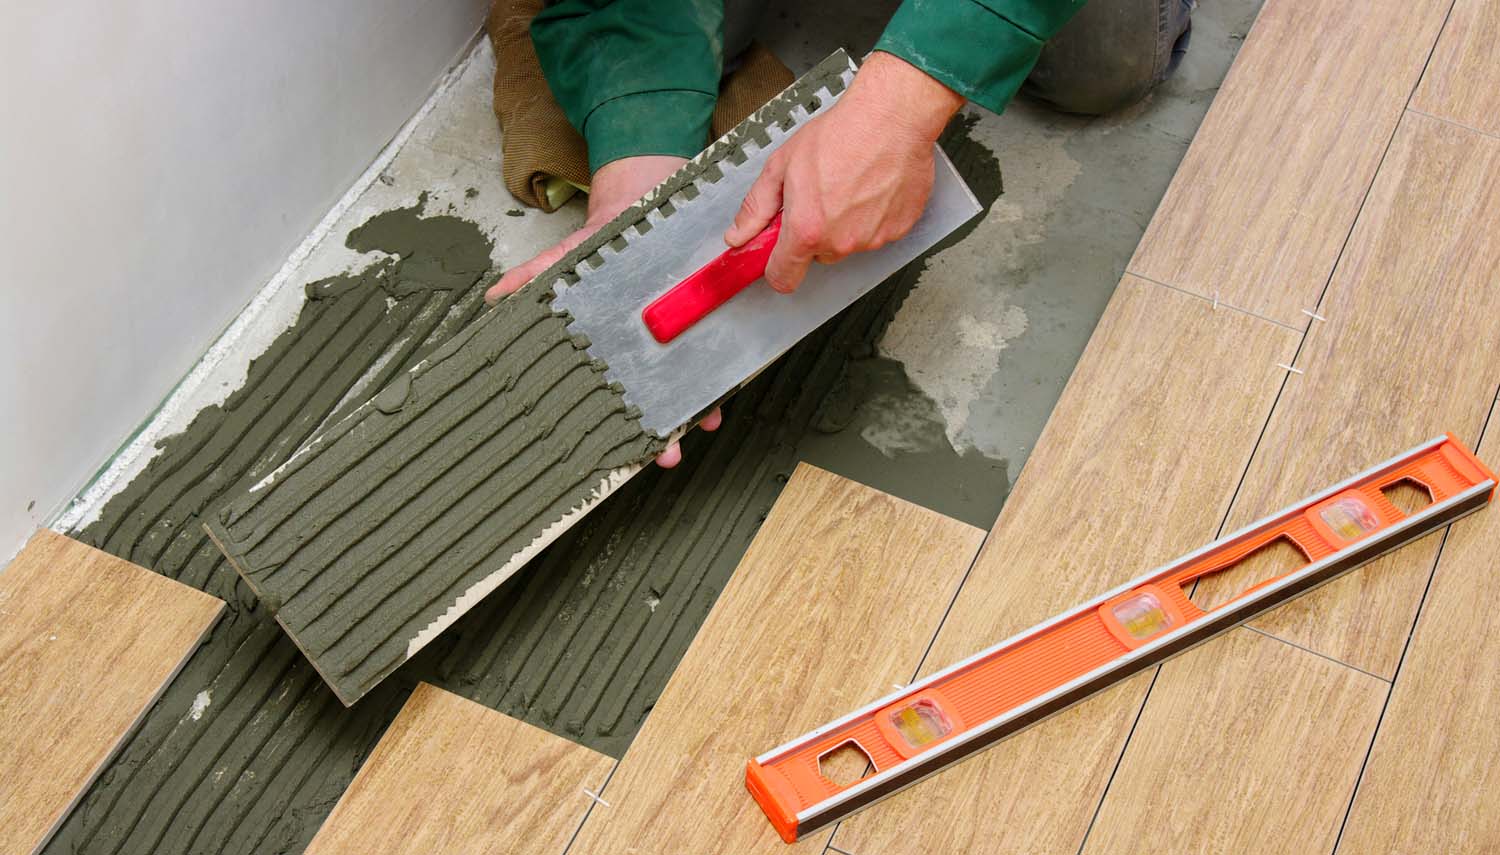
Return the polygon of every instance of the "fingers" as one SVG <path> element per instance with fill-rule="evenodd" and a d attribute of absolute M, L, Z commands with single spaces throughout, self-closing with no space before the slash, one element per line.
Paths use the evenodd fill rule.
<path fill-rule="evenodd" d="M 498 282 L 486 291 L 485 299 L 488 304 L 493 305 L 505 297 L 519 290 L 536 276 L 558 261 L 591 234 L 591 230 L 577 230 L 556 245 L 504 274 Z"/>
<path fill-rule="evenodd" d="M 660 467 L 666 469 L 670 469 L 675 467 L 681 463 L 682 459 L 682 454 L 679 442 L 673 442 L 668 445 L 666 449 L 658 455 L 655 462 Z"/>
<path fill-rule="evenodd" d="M 717 430 L 722 424 L 722 409 L 717 407 L 710 412 L 699 422 L 699 426 L 702 430 L 710 432 Z"/>
<path fill-rule="evenodd" d="M 747 194 L 731 226 L 724 235 L 725 242 L 732 247 L 741 246 L 761 232 L 771 221 L 782 206 L 782 187 L 785 175 L 786 158 L 773 155 Z"/>
<path fill-rule="evenodd" d="M 816 244 L 805 232 L 784 221 L 782 232 L 768 260 L 765 275 L 766 282 L 775 290 L 782 293 L 792 293 L 800 286 L 816 254 Z"/>
<path fill-rule="evenodd" d="M 561 253 L 555 253 L 550 250 L 506 272 L 499 281 L 488 289 L 485 294 L 486 303 L 493 305 L 503 298 L 519 290 L 554 260 L 553 256 L 560 257 Z"/>
<path fill-rule="evenodd" d="M 672 441 L 657 457 L 655 463 L 662 468 L 670 469 L 679 465 L 683 458 L 680 443 Z M 701 419 L 697 427 L 710 432 L 717 430 L 722 424 L 722 412 L 721 408 L 716 407 Z"/>

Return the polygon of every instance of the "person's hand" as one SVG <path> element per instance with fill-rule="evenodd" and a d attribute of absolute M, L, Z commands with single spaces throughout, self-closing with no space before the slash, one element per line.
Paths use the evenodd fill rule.
<path fill-rule="evenodd" d="M 587 218 L 585 224 L 555 245 L 505 273 L 485 294 L 486 301 L 492 305 L 504 297 L 515 292 L 613 219 L 687 162 L 686 158 L 661 155 L 644 155 L 621 158 L 604 165 L 593 175 L 588 198 Z"/>
<path fill-rule="evenodd" d="M 845 95 L 832 107 L 797 131 L 769 158 L 723 239 L 736 248 L 757 235 L 781 210 L 782 230 L 766 267 L 766 281 L 777 291 L 790 293 L 799 286 L 812 262 L 834 263 L 854 253 L 876 249 L 907 234 L 923 212 L 934 181 L 933 143 L 966 99 L 895 55 L 877 52 L 860 68 Z"/>
<path fill-rule="evenodd" d="M 559 243 L 504 274 L 500 280 L 486 291 L 485 300 L 491 305 L 518 290 L 671 175 L 687 161 L 681 157 L 657 155 L 646 155 L 618 159 L 603 166 L 593 176 L 589 194 L 587 218 L 583 227 L 570 234 Z M 662 468 L 673 468 L 681 462 L 682 454 L 678 442 L 672 442 L 655 460 Z M 722 422 L 722 413 L 716 408 L 700 421 L 699 427 L 708 431 L 716 430 Z"/>

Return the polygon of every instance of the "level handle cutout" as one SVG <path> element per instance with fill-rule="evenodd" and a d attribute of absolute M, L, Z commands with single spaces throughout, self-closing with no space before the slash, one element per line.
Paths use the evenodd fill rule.
<path fill-rule="evenodd" d="M 1381 492 L 1392 505 L 1405 516 L 1409 516 L 1432 504 L 1434 499 L 1430 488 L 1408 476 L 1381 488 Z"/>
<path fill-rule="evenodd" d="M 1250 552 L 1238 560 L 1217 569 L 1206 572 L 1192 580 L 1192 589 L 1185 591 L 1193 604 L 1207 613 L 1261 586 L 1292 573 L 1308 565 L 1311 560 L 1305 551 L 1288 536 L 1282 535 Z"/>
<path fill-rule="evenodd" d="M 874 769 L 873 761 L 869 754 L 857 740 L 850 739 L 844 741 L 820 755 L 817 762 L 819 774 L 828 781 L 841 789 L 851 786 L 869 775 Z"/>

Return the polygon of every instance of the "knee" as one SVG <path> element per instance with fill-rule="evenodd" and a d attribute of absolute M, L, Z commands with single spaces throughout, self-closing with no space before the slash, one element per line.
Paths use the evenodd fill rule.
<path fill-rule="evenodd" d="M 1154 76 L 1139 67 L 1123 64 L 1107 71 L 1096 66 L 1085 70 L 1061 69 L 1059 73 L 1038 75 L 1034 73 L 1028 80 L 1023 92 L 1062 112 L 1094 116 L 1109 114 L 1139 102 L 1156 84 Z"/>
<path fill-rule="evenodd" d="M 1185 49 L 1191 5 L 1185 0 L 1092 0 L 1043 48 L 1042 55 L 1022 91 L 1066 112 L 1094 115 L 1107 114 L 1136 103 L 1168 76 Z"/>

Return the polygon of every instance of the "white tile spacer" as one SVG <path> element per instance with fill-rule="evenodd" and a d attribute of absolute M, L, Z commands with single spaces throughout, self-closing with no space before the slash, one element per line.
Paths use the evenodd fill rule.
<path fill-rule="evenodd" d="M 1327 321 L 1326 317 L 1312 310 L 1303 308 L 1301 312 L 1316 321 Z"/>
<path fill-rule="evenodd" d="M 606 808 L 610 808 L 611 804 L 600 796 L 587 788 L 581 788 L 582 792 L 592 800 Z"/>
<path fill-rule="evenodd" d="M 895 690 L 900 691 L 904 690 L 906 687 L 901 684 L 891 684 L 891 688 Z"/>
<path fill-rule="evenodd" d="M 1287 364 L 1277 363 L 1277 367 L 1294 374 L 1301 375 L 1305 373 L 1302 369 L 1297 368 Z"/>
<path fill-rule="evenodd" d="M 1219 307 L 1220 301 L 1218 292 L 1214 292 L 1212 304 L 1212 309 L 1216 311 Z"/>

